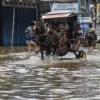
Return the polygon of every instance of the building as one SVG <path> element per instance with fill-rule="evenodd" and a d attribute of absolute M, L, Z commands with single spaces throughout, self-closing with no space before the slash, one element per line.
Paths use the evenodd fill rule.
<path fill-rule="evenodd" d="M 24 32 L 27 26 L 29 26 L 31 21 L 34 20 L 38 20 L 41 14 L 49 11 L 50 10 L 49 7 L 49 3 L 45 3 L 41 1 L 42 2 L 37 2 L 37 0 L 0 0 L 0 13 L 1 11 L 0 18 L 0 46 L 8 46 L 15 45 L 13 46 L 21 45 L 25 45 L 25 34 Z"/>
<path fill-rule="evenodd" d="M 50 11 L 49 3 L 52 2 L 78 2 L 78 0 L 0 0 L 0 13 L 1 11 L 0 18 L 0 46 L 8 46 L 15 45 L 13 46 L 21 45 L 25 45 L 25 34 L 24 32 L 27 26 L 29 26 L 32 19 L 33 20 L 38 21 L 41 15 L 42 14 L 47 12 Z"/>
<path fill-rule="evenodd" d="M 51 10 L 50 9 L 49 3 L 53 2 L 57 2 L 61 3 L 64 2 L 71 3 L 75 2 L 79 3 L 79 10 L 83 11 L 84 12 L 84 16 L 89 16 L 89 2 L 90 4 L 91 0 L 0 0 L 0 13 L 1 11 L 0 18 L 0 46 L 8 46 L 15 45 L 13 46 L 21 45 L 25 45 L 25 35 L 24 30 L 25 32 L 26 27 L 30 25 L 31 20 L 36 20 L 38 21 L 42 13 L 43 14 L 47 12 Z"/>

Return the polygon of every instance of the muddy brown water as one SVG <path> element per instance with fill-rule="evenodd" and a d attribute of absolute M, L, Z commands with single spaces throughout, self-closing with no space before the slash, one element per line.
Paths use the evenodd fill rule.
<path fill-rule="evenodd" d="M 89 60 L 91 61 L 86 60 L 84 61 L 80 61 L 80 63 L 71 63 L 73 62 L 67 63 L 63 63 L 47 66 L 42 66 L 44 65 L 38 66 L 27 64 L 1 64 L 0 67 L 0 100 L 100 100 L 100 57 L 99 55 L 98 58 L 99 59 Z M 97 56 L 98 55 L 100 54 L 100 52 L 97 52 Z M 93 52 L 94 58 L 96 53 L 94 53 Z"/>

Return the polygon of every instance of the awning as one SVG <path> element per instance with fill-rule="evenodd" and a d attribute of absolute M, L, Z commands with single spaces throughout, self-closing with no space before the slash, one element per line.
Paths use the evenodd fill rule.
<path fill-rule="evenodd" d="M 66 18 L 71 14 L 57 14 L 53 15 L 46 15 L 42 16 L 42 19 L 55 19 L 62 18 Z"/>
<path fill-rule="evenodd" d="M 40 1 L 52 2 L 67 2 L 65 3 L 72 2 L 78 2 L 78 0 L 42 0 Z"/>
<path fill-rule="evenodd" d="M 62 10 L 58 10 L 56 11 L 52 11 L 45 14 L 43 15 L 48 15 L 61 14 L 73 14 L 71 13 L 76 14 L 82 14 L 82 12 L 80 11 L 73 11 L 75 12 L 71 11 Z"/>
<path fill-rule="evenodd" d="M 49 12 L 43 15 L 41 19 L 55 19 L 62 18 L 66 18 L 70 16 L 72 16 L 77 14 L 81 14 L 83 13 L 79 11 L 75 12 L 69 11 L 71 12 L 67 11 L 60 11 L 62 10 L 58 11 Z"/>

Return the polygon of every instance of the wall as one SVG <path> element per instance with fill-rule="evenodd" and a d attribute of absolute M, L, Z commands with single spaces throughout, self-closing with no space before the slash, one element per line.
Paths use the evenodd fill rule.
<path fill-rule="evenodd" d="M 2 30 L 2 0 L 0 0 L 0 13 L 1 11 L 0 18 L 0 46 L 4 45 L 3 44 L 3 38 L 1 37 L 3 37 L 2 33 L 3 35 Z"/>
<path fill-rule="evenodd" d="M 6 2 L 6 0 L 3 0 L 2 5 L 3 3 L 2 12 L 2 30 L 3 36 L 2 40 L 3 42 L 3 46 L 11 46 L 12 33 L 12 29 L 13 15 L 13 6 L 15 5 L 15 15 L 14 24 L 15 22 L 14 29 L 13 44 L 15 46 L 19 45 L 23 45 L 27 44 L 25 42 L 25 33 L 24 33 L 26 28 L 30 25 L 31 20 L 36 20 L 36 9 L 35 5 L 31 2 L 25 2 L 25 1 L 21 3 L 20 4 L 19 0 L 15 0 L 15 2 L 14 4 L 13 0 L 10 0 L 10 2 Z"/>

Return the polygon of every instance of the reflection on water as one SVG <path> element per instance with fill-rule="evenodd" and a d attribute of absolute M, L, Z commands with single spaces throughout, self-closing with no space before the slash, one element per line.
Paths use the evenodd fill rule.
<path fill-rule="evenodd" d="M 31 64 L 29 64 L 29 61 L 33 61 L 35 60 L 31 57 L 28 59 L 21 61 L 15 61 L 6 65 L 0 65 L 0 100 L 100 100 L 100 55 L 96 57 L 96 53 L 95 53 L 91 55 L 88 55 L 86 60 L 77 60 L 73 59 L 73 61 L 63 62 L 58 63 L 54 64 L 48 65 L 43 66 L 43 63 L 41 66 L 37 66 L 36 62 Z M 37 59 L 39 64 L 40 64 L 40 62 L 38 58 L 35 57 L 35 59 Z"/>
<path fill-rule="evenodd" d="M 12 65 L 4 66 L 0 67 L 0 100 L 96 100 L 100 98 L 100 62 L 92 63 L 92 64 L 85 62 L 84 64 L 80 64 L 76 66 L 74 66 L 70 64 L 66 64 L 66 67 L 62 67 L 56 66 L 46 68 L 46 66 L 40 67 L 33 67 L 32 69 L 32 66 L 16 65 L 17 66 Z"/>

